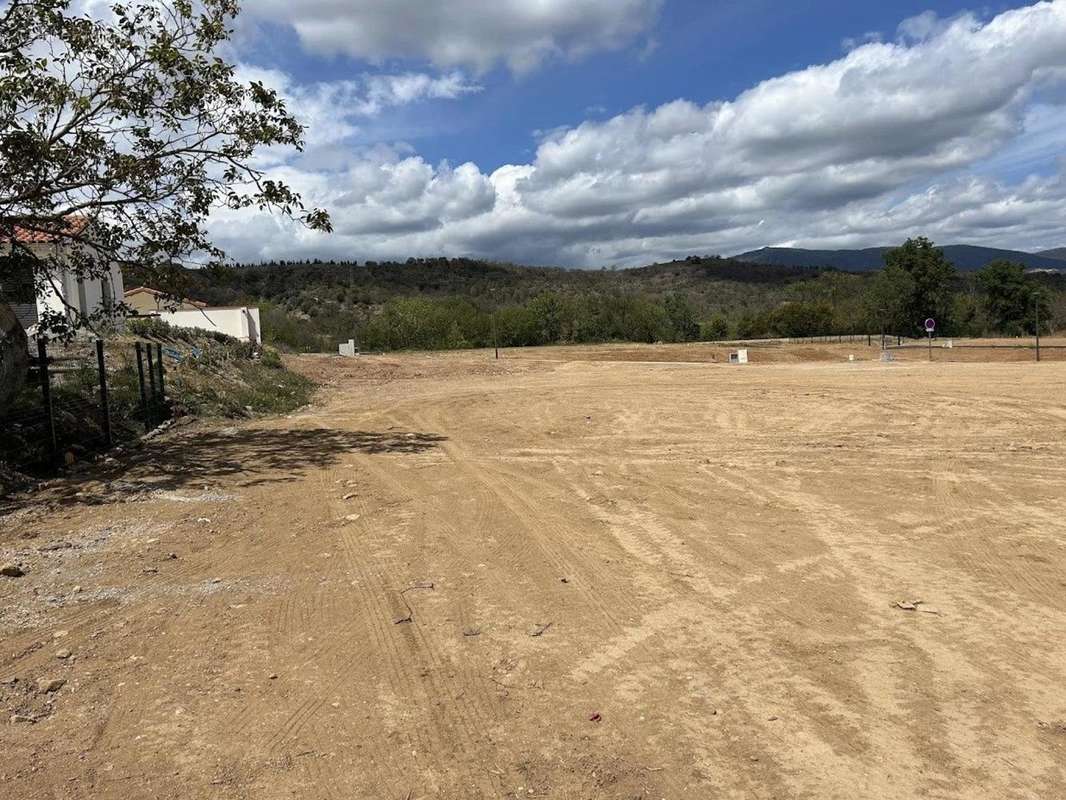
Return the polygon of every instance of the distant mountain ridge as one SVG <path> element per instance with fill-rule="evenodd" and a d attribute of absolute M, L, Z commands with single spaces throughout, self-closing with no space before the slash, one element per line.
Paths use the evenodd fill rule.
<path fill-rule="evenodd" d="M 734 256 L 734 260 L 761 264 L 798 267 L 829 267 L 852 272 L 862 272 L 880 269 L 884 266 L 883 255 L 892 247 L 880 247 L 850 250 L 816 250 L 797 248 L 767 247 Z M 1006 260 L 1021 264 L 1030 269 L 1066 270 L 1066 248 L 1036 253 L 967 245 L 948 245 L 941 248 L 947 257 L 960 271 L 976 271 L 995 260 Z"/>

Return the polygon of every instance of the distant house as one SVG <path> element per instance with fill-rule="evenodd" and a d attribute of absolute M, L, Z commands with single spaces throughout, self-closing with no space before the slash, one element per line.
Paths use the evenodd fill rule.
<path fill-rule="evenodd" d="M 141 286 L 126 291 L 123 299 L 129 308 L 138 315 L 153 315 L 172 310 L 186 310 L 191 311 L 208 307 L 206 303 L 188 299 L 175 303 L 169 300 L 165 293 L 148 287 Z"/>
<path fill-rule="evenodd" d="M 204 303 L 193 300 L 184 300 L 173 307 L 163 292 L 147 287 L 137 287 L 125 293 L 125 302 L 139 317 L 155 317 L 175 327 L 216 331 L 253 344 L 262 344 L 259 309 L 255 307 L 211 307 Z"/>
<path fill-rule="evenodd" d="M 0 276 L 0 300 L 9 303 L 25 329 L 32 334 L 43 316 L 50 311 L 72 319 L 78 314 L 87 317 L 101 311 L 109 312 L 116 307 L 124 294 L 122 273 L 118 266 L 112 266 L 107 274 L 97 279 L 81 280 L 70 270 L 62 266 L 66 254 L 73 247 L 79 247 L 69 237 L 83 233 L 89 223 L 88 219 L 80 217 L 68 221 L 62 230 L 49 231 L 16 226 L 12 237 L 0 238 L 0 246 L 12 254 L 18 246 L 28 249 L 39 259 L 51 259 L 57 266 L 42 291 L 35 291 L 33 277 L 27 264 L 21 273 Z M 119 318 L 116 310 L 115 319 Z"/>

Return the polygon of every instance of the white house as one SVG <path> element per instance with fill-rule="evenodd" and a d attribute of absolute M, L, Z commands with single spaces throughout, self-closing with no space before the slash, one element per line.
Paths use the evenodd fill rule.
<path fill-rule="evenodd" d="M 148 287 L 137 287 L 125 292 L 125 304 L 139 316 L 155 317 L 175 327 L 207 330 L 220 332 L 246 342 L 262 345 L 259 309 L 255 307 L 210 307 L 204 303 L 189 299 L 172 304 L 164 293 Z"/>
<path fill-rule="evenodd" d="M 221 332 L 242 341 L 258 345 L 262 344 L 259 309 L 255 307 L 206 307 L 193 310 L 164 311 L 158 314 L 159 319 L 175 327 L 190 328 Z"/>
<path fill-rule="evenodd" d="M 44 314 L 50 311 L 73 318 L 74 311 L 87 316 L 116 307 L 124 296 L 123 277 L 120 269 L 113 265 L 107 275 L 97 279 L 81 280 L 69 270 L 59 265 L 42 291 L 34 291 L 32 276 L 26 268 L 26 274 L 0 276 L 0 298 L 11 304 L 17 317 L 27 331 L 31 333 Z M 58 264 L 62 264 L 64 252 L 73 245 L 63 234 L 15 227 L 14 242 L 29 249 L 39 258 L 51 258 Z M 68 230 L 62 233 L 80 233 L 89 222 L 83 217 L 68 223 Z M 16 244 L 8 239 L 0 245 L 14 250 Z"/>

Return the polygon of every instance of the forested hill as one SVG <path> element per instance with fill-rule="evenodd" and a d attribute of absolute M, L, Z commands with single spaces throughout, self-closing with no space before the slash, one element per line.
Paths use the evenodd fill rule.
<path fill-rule="evenodd" d="M 764 264 L 813 267 L 818 266 L 858 272 L 875 271 L 884 267 L 884 254 L 892 248 L 882 247 L 853 250 L 815 250 L 796 248 L 769 247 L 737 255 L 736 260 Z M 958 269 L 964 271 L 976 271 L 995 261 L 1004 260 L 1020 264 L 1030 269 L 1066 269 L 1062 259 L 1066 258 L 1066 248 L 1036 254 L 1019 251 L 967 245 L 948 245 L 941 248 L 949 261 Z"/>
<path fill-rule="evenodd" d="M 405 262 L 286 262 L 238 266 L 220 273 L 189 271 L 184 275 L 188 296 L 218 306 L 265 300 L 293 307 L 326 303 L 367 306 L 376 306 L 396 297 L 464 297 L 488 308 L 523 302 L 546 292 L 575 293 L 633 291 L 655 295 L 681 291 L 699 294 L 723 288 L 722 284 L 756 285 L 768 289 L 811 279 L 828 270 L 746 263 L 714 257 L 694 258 L 624 270 L 579 270 L 525 266 L 468 259 L 410 259 Z"/>

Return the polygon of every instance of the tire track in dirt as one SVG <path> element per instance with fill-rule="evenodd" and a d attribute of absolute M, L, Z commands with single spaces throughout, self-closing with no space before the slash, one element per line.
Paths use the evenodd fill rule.
<path fill-rule="evenodd" d="M 998 664 L 1017 664 L 1019 660 L 1031 660 L 1035 674 L 1030 674 L 1030 679 L 1055 668 L 1051 662 L 1034 660 L 1034 651 L 1022 652 L 1010 645 L 1011 640 L 989 633 L 974 640 L 973 632 L 963 630 L 957 623 L 945 625 L 943 617 L 934 617 L 939 624 L 935 638 L 923 627 L 895 628 L 893 651 L 910 653 L 910 670 L 919 664 L 927 682 L 936 676 L 966 671 L 990 690 L 1011 681 L 1010 671 L 1002 671 Z M 851 536 L 843 548 L 841 531 L 862 526 L 848 510 L 809 493 L 769 490 L 785 501 L 795 503 L 805 510 L 820 535 L 830 542 L 835 557 L 852 576 L 867 575 L 866 580 L 848 581 L 858 588 L 874 583 L 868 579 L 876 573 L 883 588 L 880 596 L 864 591 L 866 627 L 886 612 L 893 586 L 903 583 L 887 568 L 892 562 Z M 916 770 L 929 760 L 931 752 L 949 770 L 952 764 L 974 771 L 981 769 L 971 754 L 980 751 L 980 740 L 967 720 L 983 716 L 973 701 L 959 696 L 955 702 L 967 707 L 966 715 L 954 710 L 949 717 L 930 715 L 923 704 L 911 704 L 904 699 L 912 692 L 914 681 L 898 672 L 895 677 L 897 706 L 910 710 L 904 727 L 909 730 L 936 731 L 935 737 L 921 736 L 917 741 L 922 750 L 913 750 L 910 758 Z M 992 624 L 997 616 L 1008 630 L 1010 618 L 991 607 L 975 608 L 959 595 L 971 598 L 980 594 L 969 587 L 964 593 L 956 587 L 946 599 L 952 615 L 985 616 Z M 939 776 L 929 775 L 931 789 L 952 784 L 946 773 Z M 864 693 L 865 702 L 877 708 L 885 698 Z M 878 748 L 890 752 L 895 749 L 893 741 L 883 737 Z M 992 653 L 1005 647 L 1006 652 L 990 660 Z M 932 579 L 930 585 L 947 586 L 942 580 Z M 1050 691 L 1055 681 L 1047 681 L 1044 691 Z M 1015 724 L 1022 725 L 1022 718 L 1015 713 Z M 978 653 L 983 655 L 979 662 L 972 657 Z M 873 713 L 884 714 L 888 709 L 879 709 Z M 903 758 L 897 752 L 892 758 Z"/>
<path fill-rule="evenodd" d="M 410 624 L 397 626 L 391 621 L 404 612 L 405 606 L 399 595 L 404 577 L 411 565 L 401 565 L 394 553 L 396 542 L 390 537 L 395 527 L 386 532 L 390 543 L 385 549 L 375 543 L 377 531 L 371 528 L 372 510 L 361 499 L 359 520 L 343 528 L 341 539 L 347 565 L 358 575 L 356 591 L 358 597 L 351 610 L 351 617 L 361 617 L 374 645 L 372 650 L 387 661 L 383 675 L 393 696 L 411 699 L 414 706 L 426 710 L 423 721 L 427 724 L 404 728 L 414 737 L 413 746 L 433 760 L 441 772 L 447 772 L 450 764 L 476 756 L 465 743 L 475 743 L 492 720 L 488 712 L 488 698 L 478 695 L 476 682 L 460 674 L 457 682 L 445 674 L 456 674 L 440 651 L 440 643 L 426 632 L 417 620 Z M 391 457 L 362 456 L 359 460 L 378 488 L 408 504 L 415 500 L 415 495 L 399 484 L 382 465 Z M 443 696 L 468 696 L 444 711 L 437 708 L 433 698 Z M 425 524 L 417 524 L 413 529 L 416 533 L 413 547 L 416 551 L 424 549 Z M 371 758 L 387 765 L 393 758 L 391 749 L 375 748 Z M 338 631 L 336 639 L 356 641 L 363 637 L 352 631 Z M 335 652 L 315 652 L 315 662 L 328 665 Z M 396 763 L 392 774 L 403 774 L 402 763 Z M 490 790 L 491 785 L 473 776 L 473 783 L 486 783 L 481 789 Z M 416 609 L 418 600 L 413 594 L 408 601 Z"/>
<path fill-rule="evenodd" d="M 571 528 L 546 508 L 533 506 L 525 495 L 535 493 L 518 491 L 517 484 L 522 483 L 543 490 L 544 483 L 527 474 L 519 475 L 495 463 L 491 472 L 485 468 L 477 457 L 469 453 L 455 439 L 440 443 L 456 471 L 465 476 L 464 485 L 475 486 L 501 512 L 506 513 L 510 523 L 497 529 L 504 535 L 503 552 L 513 554 L 510 560 L 516 575 L 525 572 L 537 575 L 537 566 L 548 563 L 552 569 L 540 573 L 538 583 L 548 585 L 566 577 L 588 606 L 596 610 L 609 629 L 619 630 L 621 625 L 613 608 L 632 609 L 627 594 L 617 588 L 618 579 L 601 567 L 596 558 L 579 553 L 571 544 Z M 425 419 L 418 415 L 410 414 L 413 420 L 430 429 Z"/>

